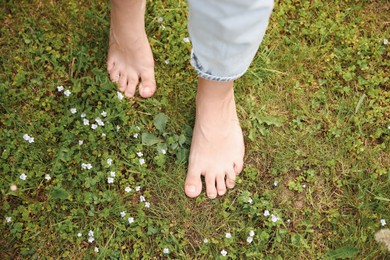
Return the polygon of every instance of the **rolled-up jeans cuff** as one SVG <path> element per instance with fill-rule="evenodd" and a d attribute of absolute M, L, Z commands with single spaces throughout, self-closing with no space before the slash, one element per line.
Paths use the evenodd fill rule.
<path fill-rule="evenodd" d="M 233 81 L 239 78 L 247 71 L 245 70 L 240 73 L 233 75 L 225 76 L 217 75 L 213 75 L 210 71 L 206 71 L 196 56 L 193 50 L 191 53 L 191 57 L 190 62 L 191 64 L 198 74 L 199 77 L 209 80 L 223 82 Z"/>

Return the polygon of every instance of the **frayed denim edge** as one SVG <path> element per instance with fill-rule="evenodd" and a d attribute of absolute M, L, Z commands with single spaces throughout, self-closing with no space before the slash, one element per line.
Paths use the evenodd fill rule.
<path fill-rule="evenodd" d="M 192 50 L 191 54 L 190 63 L 194 68 L 197 72 L 200 77 L 205 79 L 210 80 L 222 82 L 225 82 L 232 81 L 242 76 L 246 71 L 246 70 L 241 73 L 231 76 L 226 77 L 216 76 L 203 71 L 203 67 L 202 66 L 199 62 L 196 56 Z"/>

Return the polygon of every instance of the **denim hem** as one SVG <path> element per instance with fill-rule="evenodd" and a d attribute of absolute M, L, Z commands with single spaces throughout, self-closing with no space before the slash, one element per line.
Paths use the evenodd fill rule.
<path fill-rule="evenodd" d="M 241 73 L 231 76 L 220 76 L 212 75 L 209 71 L 205 72 L 203 67 L 200 63 L 193 51 L 192 50 L 191 55 L 190 62 L 191 64 L 197 72 L 200 77 L 205 79 L 210 80 L 222 82 L 225 82 L 232 81 L 239 78 L 240 77 L 246 72 L 246 70 Z"/>

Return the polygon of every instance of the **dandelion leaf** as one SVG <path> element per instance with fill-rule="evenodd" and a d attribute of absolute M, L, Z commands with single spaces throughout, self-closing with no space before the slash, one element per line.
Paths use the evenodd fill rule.
<path fill-rule="evenodd" d="M 161 134 L 164 133 L 167 122 L 167 116 L 163 113 L 159 113 L 159 114 L 155 116 L 153 123 L 156 128 Z"/>
<path fill-rule="evenodd" d="M 64 200 L 67 199 L 68 195 L 68 192 L 61 187 L 56 187 L 58 188 L 54 188 L 54 189 L 51 193 L 51 198 L 60 200 Z"/>
<path fill-rule="evenodd" d="M 153 134 L 149 133 L 143 133 L 142 136 L 142 144 L 147 146 L 151 146 L 156 144 L 160 141 L 158 137 Z"/>
<path fill-rule="evenodd" d="M 354 259 L 358 252 L 358 251 L 355 247 L 351 246 L 345 246 L 340 248 L 328 251 L 325 255 L 325 258 L 328 259 Z"/>

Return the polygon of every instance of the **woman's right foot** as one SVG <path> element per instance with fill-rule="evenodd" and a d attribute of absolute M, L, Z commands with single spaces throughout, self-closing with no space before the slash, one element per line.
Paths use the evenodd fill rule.
<path fill-rule="evenodd" d="M 138 85 L 140 95 L 145 98 L 151 97 L 154 93 L 156 89 L 156 84 L 154 72 L 154 61 L 152 52 L 146 35 L 144 22 L 145 4 L 145 0 L 112 0 L 110 38 L 110 43 L 107 62 L 107 69 L 111 80 L 119 85 L 119 90 L 123 92 L 128 97 L 133 97 L 135 93 L 137 85 Z"/>

